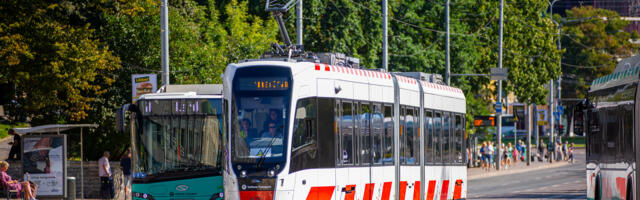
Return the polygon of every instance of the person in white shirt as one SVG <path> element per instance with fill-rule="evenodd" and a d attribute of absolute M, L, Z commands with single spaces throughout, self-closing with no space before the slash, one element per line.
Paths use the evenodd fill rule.
<path fill-rule="evenodd" d="M 110 166 L 109 161 L 110 152 L 106 151 L 103 153 L 103 157 L 100 158 L 98 163 L 99 167 L 99 174 L 101 182 L 101 196 L 105 199 L 110 199 L 114 197 L 114 188 L 112 179 L 112 175 Z"/>

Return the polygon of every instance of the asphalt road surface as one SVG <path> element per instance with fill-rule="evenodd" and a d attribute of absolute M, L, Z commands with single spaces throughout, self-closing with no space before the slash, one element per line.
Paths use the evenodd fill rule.
<path fill-rule="evenodd" d="M 471 199 L 586 199 L 585 157 L 584 150 L 576 150 L 576 161 L 573 165 L 569 165 L 553 168 L 535 170 L 514 174 L 496 176 L 472 180 L 469 181 L 468 190 L 468 198 Z"/>

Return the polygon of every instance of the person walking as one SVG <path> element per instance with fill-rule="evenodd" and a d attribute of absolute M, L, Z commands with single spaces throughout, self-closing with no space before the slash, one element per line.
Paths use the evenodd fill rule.
<path fill-rule="evenodd" d="M 573 155 L 574 149 L 574 143 L 571 143 L 569 148 L 568 149 L 568 158 L 569 156 L 568 160 L 570 163 L 571 164 L 575 163 L 574 162 L 574 153 Z"/>
<path fill-rule="evenodd" d="M 120 166 L 121 166 L 124 179 L 123 184 L 124 182 L 124 188 L 125 200 L 129 194 L 130 189 L 131 185 L 131 166 L 132 168 L 131 159 L 131 153 L 128 149 L 125 155 L 120 161 Z"/>
<path fill-rule="evenodd" d="M 568 157 L 568 141 L 565 140 L 565 142 L 562 146 L 563 156 L 564 154 L 564 159 L 566 162 L 569 158 Z"/>
<path fill-rule="evenodd" d="M 10 129 L 8 133 L 9 135 L 13 135 L 13 141 L 8 143 L 11 145 L 11 148 L 9 153 L 9 156 L 7 160 L 21 160 L 21 136 L 14 131 L 16 130 Z"/>
<path fill-rule="evenodd" d="M 489 164 L 489 170 L 493 168 L 497 163 L 494 159 L 495 148 L 494 147 L 492 142 L 490 140 L 488 143 L 488 148 Z"/>
<path fill-rule="evenodd" d="M 114 198 L 115 195 L 113 182 L 112 178 L 112 174 L 109 162 L 110 152 L 108 151 L 103 152 L 103 157 L 100 158 L 98 163 L 99 167 L 99 173 L 101 184 L 100 192 L 102 198 L 105 199 L 110 199 Z"/>

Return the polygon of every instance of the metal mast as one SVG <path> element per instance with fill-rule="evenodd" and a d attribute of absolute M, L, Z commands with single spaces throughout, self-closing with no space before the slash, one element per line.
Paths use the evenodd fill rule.
<path fill-rule="evenodd" d="M 296 30 L 297 36 L 297 44 L 299 45 L 303 45 L 303 4 L 302 0 L 298 0 L 296 12 L 297 16 L 296 21 L 297 19 L 296 27 L 297 25 L 297 32 Z"/>
<path fill-rule="evenodd" d="M 387 72 L 388 70 L 388 21 L 388 13 L 387 9 L 388 5 L 387 4 L 387 0 L 383 0 L 382 2 L 383 22 L 383 48 L 382 57 L 383 55 L 382 61 L 383 67 Z"/>
<path fill-rule="evenodd" d="M 165 88 L 170 84 L 170 78 L 169 73 L 170 75 L 169 64 L 169 33 L 168 10 L 168 0 L 162 0 L 161 5 L 161 51 L 162 73 L 162 82 Z"/>
<path fill-rule="evenodd" d="M 450 0 L 447 0 L 446 3 L 446 12 L 445 10 L 446 16 L 445 15 L 446 23 L 446 75 L 445 73 L 446 79 L 446 84 L 449 85 L 450 85 L 450 79 L 451 75 L 450 68 L 450 23 L 449 16 L 450 4 Z"/>
<path fill-rule="evenodd" d="M 503 16 L 504 0 L 500 0 L 500 15 L 499 38 L 499 56 L 498 67 L 502 69 L 503 49 Z M 500 170 L 500 163 L 503 151 L 502 153 L 500 149 L 502 143 L 501 139 L 502 135 L 502 113 L 500 113 L 496 112 L 497 118 L 498 118 L 497 127 L 497 131 L 498 143 L 495 149 L 498 151 L 498 157 L 496 161 L 496 169 Z M 497 101 L 500 102 L 502 101 L 502 81 L 498 79 L 498 94 Z"/>

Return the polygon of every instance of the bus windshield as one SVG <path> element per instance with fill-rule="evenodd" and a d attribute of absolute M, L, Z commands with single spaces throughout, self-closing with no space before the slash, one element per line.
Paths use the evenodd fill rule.
<path fill-rule="evenodd" d="M 171 177 L 184 175 L 186 173 L 204 175 L 203 173 L 218 173 L 221 167 L 222 151 L 222 129 L 221 125 L 222 107 L 220 99 L 174 99 L 172 100 L 143 100 L 139 102 L 142 117 L 137 122 L 137 127 L 135 142 L 137 155 L 134 178 L 142 178 L 158 176 Z"/>

